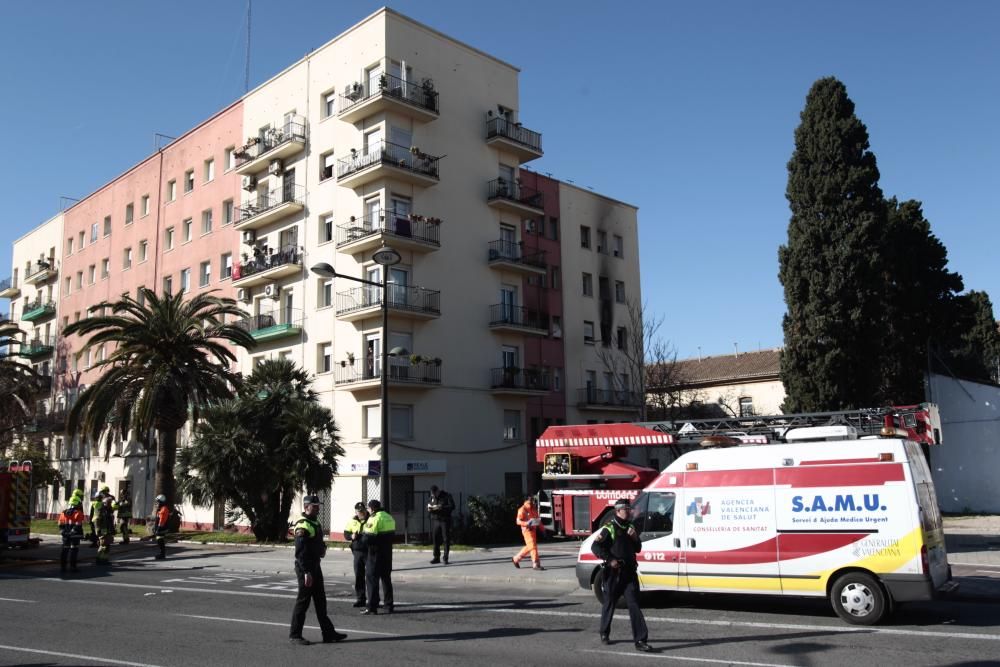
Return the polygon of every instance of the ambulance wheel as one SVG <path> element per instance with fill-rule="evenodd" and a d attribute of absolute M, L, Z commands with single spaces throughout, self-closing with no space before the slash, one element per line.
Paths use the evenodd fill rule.
<path fill-rule="evenodd" d="M 604 605 L 604 592 L 602 584 L 602 571 L 598 568 L 592 579 L 591 588 L 599 604 Z M 623 595 L 617 602 L 615 606 L 618 609 L 622 609 L 627 607 L 624 597 Z"/>
<path fill-rule="evenodd" d="M 834 582 L 830 592 L 830 601 L 837 615 L 846 622 L 857 625 L 873 625 L 878 623 L 885 615 L 889 607 L 887 596 L 878 581 L 870 575 L 858 572 L 851 572 L 838 577 Z"/>

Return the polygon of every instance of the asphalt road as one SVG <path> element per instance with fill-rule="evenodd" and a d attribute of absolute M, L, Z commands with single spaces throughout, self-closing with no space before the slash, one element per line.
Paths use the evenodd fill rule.
<path fill-rule="evenodd" d="M 1000 605 L 990 601 L 963 600 L 903 605 L 887 625 L 863 629 L 842 624 L 824 601 L 733 596 L 657 595 L 643 599 L 654 654 L 637 654 L 628 636 L 627 612 L 620 610 L 613 629 L 613 646 L 603 646 L 597 641 L 598 607 L 591 595 L 563 582 L 553 586 L 506 585 L 401 577 L 396 586 L 396 614 L 361 618 L 351 606 L 353 594 L 346 578 L 327 577 L 332 620 L 349 638 L 338 645 L 295 646 L 287 643 L 288 625 L 295 592 L 294 578 L 287 574 L 288 550 L 249 554 L 241 549 L 191 548 L 165 562 L 154 561 L 142 550 L 121 558 L 109 572 L 90 567 L 63 579 L 50 564 L 0 571 L 0 665 L 285 665 L 333 662 L 349 665 L 573 665 L 625 665 L 666 663 L 756 665 L 1000 665 Z M 1000 568 L 976 567 L 956 573 L 967 577 L 1000 578 Z M 305 636 L 320 639 L 315 617 L 310 610 Z"/>

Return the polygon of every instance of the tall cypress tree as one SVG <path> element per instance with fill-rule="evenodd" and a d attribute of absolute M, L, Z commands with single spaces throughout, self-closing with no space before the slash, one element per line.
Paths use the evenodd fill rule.
<path fill-rule="evenodd" d="M 787 244 L 779 249 L 779 278 L 784 288 L 787 312 L 783 319 L 785 343 L 781 361 L 781 375 L 787 394 L 784 409 L 793 412 L 846 409 L 877 404 L 882 336 L 879 329 L 882 286 L 878 263 L 886 215 L 875 155 L 870 151 L 867 129 L 854 113 L 855 109 L 843 83 L 829 76 L 813 83 L 795 133 L 795 150 L 788 164 L 787 198 L 791 209 Z"/>
<path fill-rule="evenodd" d="M 958 297 L 950 331 L 945 331 L 935 341 L 935 356 L 934 371 L 953 374 L 963 378 L 987 382 L 998 382 L 997 374 L 1000 363 L 1000 338 L 990 298 L 986 292 L 970 291 Z M 950 333 L 950 340 L 941 341 L 942 337 Z"/>

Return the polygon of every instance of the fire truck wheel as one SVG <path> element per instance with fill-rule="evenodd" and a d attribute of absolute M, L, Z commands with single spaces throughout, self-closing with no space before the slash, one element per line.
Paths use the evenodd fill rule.
<path fill-rule="evenodd" d="M 857 572 L 850 572 L 837 578 L 831 587 L 830 596 L 831 603 L 838 616 L 849 623 L 857 625 L 873 625 L 878 623 L 885 615 L 889 605 L 886 594 L 877 580 L 868 574 Z"/>

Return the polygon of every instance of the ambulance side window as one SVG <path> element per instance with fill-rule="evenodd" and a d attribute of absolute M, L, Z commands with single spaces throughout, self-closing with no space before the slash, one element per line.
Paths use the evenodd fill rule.
<path fill-rule="evenodd" d="M 632 502 L 632 511 L 630 515 L 630 520 L 640 534 L 643 532 L 643 526 L 645 521 L 648 496 L 646 493 L 640 493 L 638 497 Z"/>
<path fill-rule="evenodd" d="M 675 493 L 663 492 L 652 492 L 648 494 L 648 503 L 642 529 L 643 539 L 661 537 L 673 533 L 673 520 L 675 500 Z"/>

